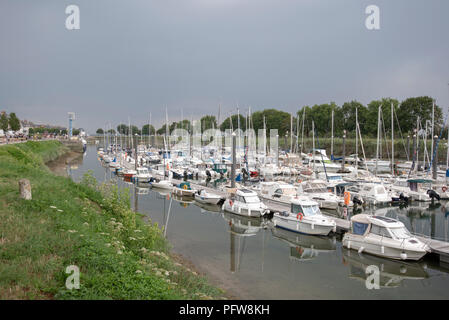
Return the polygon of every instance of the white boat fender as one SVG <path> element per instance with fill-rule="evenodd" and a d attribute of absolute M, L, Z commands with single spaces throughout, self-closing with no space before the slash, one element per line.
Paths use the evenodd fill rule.
<path fill-rule="evenodd" d="M 359 248 L 358 253 L 361 254 L 364 250 L 365 249 L 363 246 Z"/>
<path fill-rule="evenodd" d="M 400 254 L 400 258 L 403 260 L 406 260 L 407 258 L 407 254 L 403 252 L 403 253 Z"/>
<path fill-rule="evenodd" d="M 382 244 L 381 249 L 381 253 L 384 254 L 385 252 L 385 248 Z"/>
<path fill-rule="evenodd" d="M 348 240 L 347 243 L 347 248 L 350 249 L 351 249 L 351 241 Z"/>
<path fill-rule="evenodd" d="M 311 229 L 314 230 L 314 223 L 311 224 Z"/>

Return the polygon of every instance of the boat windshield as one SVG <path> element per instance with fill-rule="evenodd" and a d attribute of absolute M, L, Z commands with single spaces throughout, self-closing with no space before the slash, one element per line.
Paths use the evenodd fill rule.
<path fill-rule="evenodd" d="M 294 188 L 286 188 L 282 189 L 284 195 L 296 195 L 296 189 Z"/>
<path fill-rule="evenodd" d="M 302 206 L 304 215 L 307 216 L 312 216 L 318 214 L 320 211 L 318 206 L 314 205 L 310 205 L 308 206 Z"/>
<path fill-rule="evenodd" d="M 257 197 L 259 196 L 245 196 L 244 198 L 246 203 L 259 203 L 260 201 L 261 200 Z"/>
<path fill-rule="evenodd" d="M 401 228 L 390 228 L 391 233 L 393 234 L 395 238 L 400 239 L 406 239 L 412 237 L 411 233 L 404 227 L 399 227 Z"/>

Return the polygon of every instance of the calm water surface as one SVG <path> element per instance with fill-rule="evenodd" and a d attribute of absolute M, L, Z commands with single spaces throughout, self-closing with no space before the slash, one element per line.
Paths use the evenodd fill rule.
<path fill-rule="evenodd" d="M 79 163 L 68 166 L 67 171 L 78 182 L 84 173 L 91 169 L 99 181 L 113 179 L 120 187 L 129 188 L 134 206 L 153 221 L 166 226 L 167 231 L 166 236 L 173 246 L 173 251 L 189 260 L 223 288 L 242 299 L 449 299 L 449 266 L 440 265 L 435 259 L 427 258 L 419 262 L 396 262 L 347 250 L 342 247 L 340 239 L 336 237 L 314 237 L 292 233 L 276 228 L 271 228 L 268 221 L 244 218 L 239 216 L 221 212 L 213 207 L 199 207 L 193 202 L 183 202 L 166 194 L 156 192 L 147 187 L 136 187 L 117 178 L 110 169 L 102 167 L 97 158 L 96 147 L 88 147 L 86 155 Z M 379 209 L 375 213 L 399 219 L 413 232 L 449 241 L 449 204 L 442 203 L 433 205 L 425 204 L 415 204 L 406 208 L 392 207 Z M 380 290 L 367 290 L 365 283 L 366 276 L 365 271 L 369 265 L 377 265 L 380 271 Z"/>

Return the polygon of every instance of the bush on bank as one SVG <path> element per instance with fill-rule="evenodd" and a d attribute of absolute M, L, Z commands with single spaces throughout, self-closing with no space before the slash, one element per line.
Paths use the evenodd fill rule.
<path fill-rule="evenodd" d="M 169 254 L 169 246 L 157 224 L 145 223 L 140 216 L 130 209 L 129 193 L 112 185 L 100 184 L 88 173 L 79 185 L 68 178 L 53 175 L 44 164 L 67 151 L 63 145 L 55 141 L 46 141 L 4 146 L 0 147 L 0 299 L 7 299 L 215 299 L 222 298 L 223 291 L 208 284 L 207 280 L 174 260 Z M 66 268 L 73 265 L 80 269 L 80 289 L 66 289 Z M 33 199 L 27 201 L 19 198 L 18 181 L 22 177 L 31 181 Z"/>

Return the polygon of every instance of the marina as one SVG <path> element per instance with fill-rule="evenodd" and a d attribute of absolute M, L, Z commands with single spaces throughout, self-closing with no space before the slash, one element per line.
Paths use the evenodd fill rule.
<path fill-rule="evenodd" d="M 449 266 L 443 261 L 449 239 L 449 205 L 446 213 L 445 202 L 434 203 L 416 202 L 407 206 L 366 207 L 360 210 L 366 213 L 399 219 L 412 233 L 417 234 L 432 247 L 432 253 L 419 261 L 398 261 L 374 256 L 345 248 L 341 241 L 343 235 L 349 228 L 349 220 L 337 217 L 338 212 L 322 210 L 325 215 L 337 223 L 337 231 L 326 237 L 306 235 L 274 227 L 269 218 L 252 218 L 223 211 L 220 206 L 203 204 L 184 197 L 172 196 L 170 191 L 152 187 L 147 183 L 133 183 L 116 176 L 114 170 L 103 166 L 98 159 L 96 146 L 90 146 L 82 162 L 73 170 L 67 167 L 68 173 L 78 182 L 87 170 L 92 170 L 94 176 L 100 181 L 110 181 L 123 188 L 129 188 L 134 209 L 147 215 L 150 220 L 166 228 L 166 236 L 172 242 L 174 251 L 193 262 L 204 272 L 241 298 L 274 299 L 280 296 L 286 299 L 315 298 L 365 298 L 388 299 L 413 298 L 441 298 L 446 297 L 445 283 L 449 281 Z M 367 290 L 364 281 L 368 278 L 364 270 L 371 265 L 378 265 L 381 271 L 381 290 Z M 226 191 L 193 180 L 189 182 L 193 189 L 203 190 L 226 198 Z M 288 206 L 269 200 L 263 200 L 269 209 L 279 212 L 290 210 Z M 307 288 L 307 292 L 295 290 L 298 285 Z M 180 184 L 183 180 L 171 179 L 172 184 Z M 316 289 L 322 286 L 327 289 L 323 290 Z"/>
<path fill-rule="evenodd" d="M 1 39 L 5 46 L 0 55 L 0 300 L 50 300 L 143 301 L 142 307 L 164 317 L 251 318 L 288 316 L 332 299 L 361 307 L 350 300 L 449 300 L 449 48 L 447 41 L 449 1 L 398 0 L 367 4 L 357 0 L 338 1 L 212 0 L 158 1 L 49 1 L 1 0 L 0 5 Z M 326 308 L 330 316 L 341 309 Z M 414 309 L 400 306 L 397 312 Z"/>

